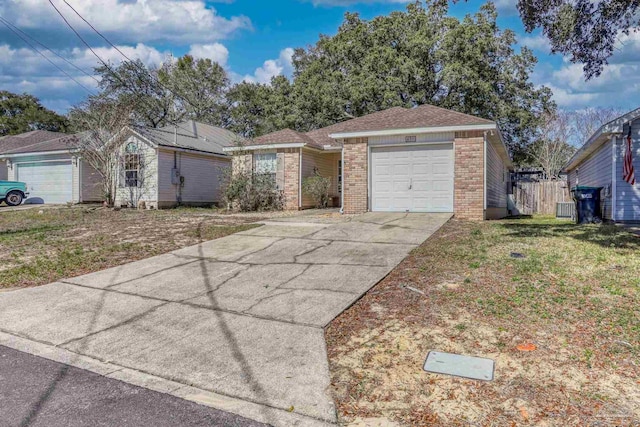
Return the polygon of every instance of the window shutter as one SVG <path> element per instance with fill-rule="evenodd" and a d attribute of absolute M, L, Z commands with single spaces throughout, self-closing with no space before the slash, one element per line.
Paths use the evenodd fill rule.
<path fill-rule="evenodd" d="M 276 177 L 277 190 L 284 190 L 285 180 L 284 166 L 284 162 L 285 154 L 283 153 L 277 153 Z"/>

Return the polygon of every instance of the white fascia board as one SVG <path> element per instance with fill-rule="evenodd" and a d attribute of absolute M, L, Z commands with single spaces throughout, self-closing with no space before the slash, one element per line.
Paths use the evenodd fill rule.
<path fill-rule="evenodd" d="M 480 124 L 476 125 L 450 126 L 417 128 L 393 129 L 374 131 L 347 132 L 330 134 L 329 137 L 335 139 L 354 138 L 365 137 L 384 136 L 407 135 L 444 132 L 453 132 L 494 130 L 497 128 L 497 124 Z"/>
<path fill-rule="evenodd" d="M 8 159 L 14 158 L 34 156 L 54 155 L 65 154 L 71 154 L 72 152 L 78 150 L 56 150 L 58 151 L 35 152 L 24 153 L 8 154 L 0 154 L 0 157 Z"/>
<path fill-rule="evenodd" d="M 301 148 L 307 145 L 303 143 L 286 143 L 284 144 L 271 144 L 253 145 L 237 147 L 224 147 L 223 151 L 227 152 L 244 151 L 263 150 L 283 148 Z"/>
<path fill-rule="evenodd" d="M 574 169 L 584 160 L 588 157 L 607 141 L 608 141 L 611 136 L 621 135 L 623 132 L 613 132 L 605 131 L 602 128 L 594 134 L 585 145 L 582 146 L 571 158 L 562 169 L 562 171 L 567 172 Z"/>
<path fill-rule="evenodd" d="M 324 146 L 323 147 L 323 151 L 340 151 L 344 148 L 341 146 L 334 146 L 326 145 Z"/>

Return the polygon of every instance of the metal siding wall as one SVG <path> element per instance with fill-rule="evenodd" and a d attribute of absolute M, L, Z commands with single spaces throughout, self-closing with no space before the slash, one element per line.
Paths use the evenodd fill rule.
<path fill-rule="evenodd" d="M 143 141 L 131 135 L 121 147 L 121 153 L 124 154 L 126 146 L 129 142 L 138 142 L 143 149 L 142 152 L 146 169 L 144 173 L 144 187 L 139 190 L 132 191 L 140 191 L 141 196 L 139 200 L 152 203 L 157 202 L 157 188 L 158 176 L 157 172 L 158 162 L 156 150 Z M 127 188 L 118 186 L 116 192 L 116 202 L 122 204 L 128 204 L 131 200 L 131 190 Z"/>
<path fill-rule="evenodd" d="M 162 202 L 176 202 L 176 186 L 171 183 L 171 171 L 174 166 L 174 152 L 170 151 L 160 150 L 158 152 L 158 200 Z"/>
<path fill-rule="evenodd" d="M 102 192 L 102 177 L 90 164 L 85 161 L 82 161 L 81 171 L 81 190 L 82 196 L 81 200 L 83 203 L 90 202 L 101 202 L 104 198 Z"/>
<path fill-rule="evenodd" d="M 209 156 L 204 156 L 186 153 L 178 153 L 178 164 L 181 174 L 185 179 L 185 183 L 182 189 L 182 199 L 183 203 L 195 202 L 202 203 L 216 203 L 220 202 L 221 191 L 220 186 L 224 172 L 224 168 L 231 168 L 231 159 L 225 159 Z M 161 170 L 162 174 L 169 175 L 171 170 L 165 171 Z"/>
<path fill-rule="evenodd" d="M 582 186 L 605 187 L 611 186 L 612 182 L 612 169 L 613 165 L 611 141 L 607 141 L 596 151 L 578 165 L 579 172 L 576 173 L 575 169 L 571 171 L 569 178 L 571 187 L 578 185 Z M 603 215 L 605 219 L 611 219 L 612 198 L 605 196 L 606 190 L 601 192 L 603 205 Z"/>
<path fill-rule="evenodd" d="M 626 139 L 626 129 L 624 138 L 618 137 L 616 147 L 616 184 L 617 188 L 616 211 L 616 221 L 640 221 L 640 121 L 635 121 L 632 127 L 632 139 L 633 163 L 635 168 L 636 182 L 635 188 L 622 179 L 623 169 L 623 163 L 625 146 L 622 139 Z"/>
<path fill-rule="evenodd" d="M 491 143 L 487 141 L 487 208 L 507 208 L 507 175 L 504 163 Z"/>

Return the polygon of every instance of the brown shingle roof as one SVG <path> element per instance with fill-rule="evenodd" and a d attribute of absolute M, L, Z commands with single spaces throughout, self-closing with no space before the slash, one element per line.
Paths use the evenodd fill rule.
<path fill-rule="evenodd" d="M 339 123 L 303 134 L 287 129 L 259 137 L 250 142 L 251 145 L 274 144 L 280 144 L 296 142 L 306 143 L 317 147 L 332 146 L 341 146 L 337 141 L 329 137 L 329 134 L 405 129 L 436 127 L 466 126 L 494 124 L 494 121 L 426 104 L 413 108 L 395 107 Z"/>
<path fill-rule="evenodd" d="M 275 144 L 298 143 L 302 143 L 314 146 L 318 146 L 314 140 L 308 136 L 302 133 L 289 129 L 285 129 L 258 137 L 248 141 L 246 145 L 268 145 Z"/>
<path fill-rule="evenodd" d="M 17 135 L 7 136 L 0 140 L 0 154 L 7 154 L 5 155 L 16 154 L 68 150 L 74 148 L 77 144 L 77 137 L 74 135 L 41 130 L 37 130 Z"/>

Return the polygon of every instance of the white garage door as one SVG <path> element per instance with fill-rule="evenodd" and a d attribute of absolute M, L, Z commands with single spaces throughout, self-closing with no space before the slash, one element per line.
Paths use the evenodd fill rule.
<path fill-rule="evenodd" d="M 47 203 L 51 204 L 64 203 L 72 201 L 72 166 L 70 161 L 61 161 L 62 162 L 26 163 L 17 165 L 18 169 L 17 179 L 22 182 L 26 182 L 29 193 L 30 193 L 27 202 L 36 203 Z"/>
<path fill-rule="evenodd" d="M 453 212 L 454 186 L 454 158 L 453 147 L 452 143 L 420 146 L 390 147 L 372 148 L 371 154 L 372 204 L 372 211 L 405 212 Z"/>

